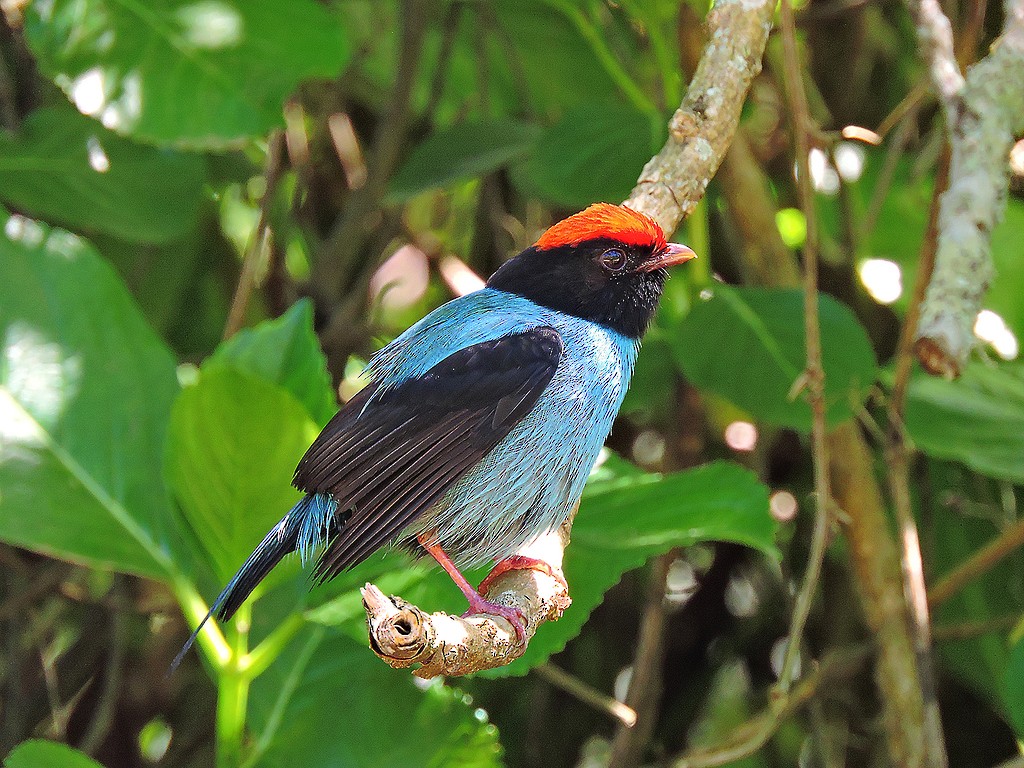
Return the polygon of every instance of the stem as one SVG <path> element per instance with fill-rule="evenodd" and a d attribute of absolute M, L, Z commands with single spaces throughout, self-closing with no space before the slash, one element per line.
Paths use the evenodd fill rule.
<path fill-rule="evenodd" d="M 624 702 L 636 713 L 637 721 L 633 726 L 622 725 L 617 730 L 612 742 L 608 768 L 620 768 L 639 765 L 656 720 L 662 691 L 662 667 L 665 656 L 665 635 L 667 620 L 665 601 L 669 568 L 679 553 L 673 550 L 653 560 L 646 602 L 637 637 L 632 676 Z"/>
<path fill-rule="evenodd" d="M 551 663 L 546 663 L 534 668 L 533 672 L 550 684 L 568 693 L 585 704 L 614 718 L 627 728 L 633 727 L 637 720 L 637 714 L 632 708 L 610 696 L 596 689 Z"/>
<path fill-rule="evenodd" d="M 809 614 L 826 549 L 829 514 L 832 505 L 825 417 L 824 379 L 818 311 L 817 222 L 809 171 L 809 116 L 796 44 L 793 10 L 789 0 L 781 0 L 781 15 L 784 55 L 786 92 L 793 120 L 799 199 L 806 219 L 807 233 L 803 251 L 805 300 L 805 325 L 807 365 L 804 375 L 812 414 L 812 452 L 816 510 L 808 565 L 795 604 L 790 626 L 789 639 L 778 686 L 781 693 L 787 693 L 792 685 L 801 636 Z"/>
<path fill-rule="evenodd" d="M 928 225 L 923 242 L 916 281 L 898 344 L 893 391 L 888 406 L 889 432 L 885 441 L 890 495 L 895 509 L 901 544 L 901 559 L 904 594 L 910 614 L 912 633 L 924 708 L 924 737 L 925 765 L 935 768 L 946 768 L 948 761 L 945 749 L 931 653 L 932 639 L 928 602 L 919 535 L 911 501 L 910 472 L 911 453 L 903 428 L 903 419 L 913 357 L 913 345 L 922 301 L 933 270 L 936 250 L 939 200 L 948 179 L 949 153 L 948 145 L 942 155 L 937 172 Z"/>
<path fill-rule="evenodd" d="M 217 768 L 238 768 L 242 762 L 242 743 L 245 727 L 249 688 L 252 677 L 247 671 L 241 669 L 237 663 L 225 665 L 220 671 L 218 682 L 218 696 L 216 718 L 216 738 Z M 240 660 L 246 656 L 251 615 L 251 604 L 243 603 L 230 626 L 230 647 L 233 660 Z"/>
<path fill-rule="evenodd" d="M 251 651 L 238 657 L 238 669 L 253 678 L 258 677 L 278 657 L 285 647 L 306 623 L 302 615 L 297 613 L 292 613 L 281 623 L 258 645 Z"/>
<path fill-rule="evenodd" d="M 198 626 L 206 617 L 210 608 L 197 591 L 194 585 L 184 576 L 176 575 L 172 582 L 172 587 L 176 598 L 190 626 Z M 218 625 L 213 621 L 207 621 L 202 632 L 197 637 L 197 642 L 210 663 L 219 671 L 224 669 L 232 658 L 232 650 Z"/>
<path fill-rule="evenodd" d="M 764 746 L 790 715 L 816 695 L 824 683 L 835 682 L 849 677 L 858 672 L 869 656 L 869 648 L 862 646 L 855 646 L 831 652 L 791 690 L 772 702 L 762 713 L 753 717 L 737 728 L 719 744 L 709 748 L 688 751 L 672 764 L 677 768 L 710 768 L 729 765 L 752 755 Z"/>
<path fill-rule="evenodd" d="M 702 199 L 695 207 L 690 217 L 686 220 L 687 234 L 687 243 L 694 251 L 703 257 L 695 260 L 688 266 L 693 267 L 687 271 L 687 278 L 692 288 L 692 292 L 697 292 L 712 285 L 713 281 L 711 268 L 709 227 L 708 222 L 708 206 L 706 200 Z"/>
<path fill-rule="evenodd" d="M 305 643 L 296 655 L 290 671 L 282 683 L 276 700 L 259 739 L 242 764 L 243 768 L 252 768 L 268 750 L 280 726 L 284 712 L 313 654 L 322 640 L 325 633 L 324 627 L 316 627 L 310 633 Z"/>
<path fill-rule="evenodd" d="M 260 201 L 258 221 L 243 259 L 242 267 L 223 333 L 223 339 L 231 338 L 243 325 L 246 313 L 256 281 L 259 257 L 265 250 L 269 233 L 269 209 L 273 201 L 277 186 L 282 174 L 282 162 L 285 146 L 284 132 L 276 130 L 271 133 L 268 143 L 264 174 L 265 189 Z"/>

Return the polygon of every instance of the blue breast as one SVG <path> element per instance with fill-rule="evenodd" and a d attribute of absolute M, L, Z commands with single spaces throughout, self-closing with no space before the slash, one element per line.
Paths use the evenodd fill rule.
<path fill-rule="evenodd" d="M 606 438 L 627 389 L 638 350 L 638 342 L 602 326 L 536 304 L 522 297 L 487 288 L 447 303 L 416 324 L 373 357 L 366 373 L 385 388 L 422 374 L 454 352 L 470 345 L 543 326 L 554 327 L 563 338 L 564 352 L 554 377 L 529 415 L 450 491 L 409 533 L 433 532 L 441 545 L 460 565 L 507 557 L 534 538 L 560 526 L 577 503 L 590 470 Z"/>

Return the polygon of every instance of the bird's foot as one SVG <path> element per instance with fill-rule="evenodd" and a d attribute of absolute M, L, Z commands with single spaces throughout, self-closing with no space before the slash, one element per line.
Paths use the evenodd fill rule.
<path fill-rule="evenodd" d="M 463 619 L 478 614 L 485 614 L 498 616 L 507 620 L 514 630 L 518 641 L 522 642 L 526 639 L 525 616 L 518 608 L 497 604 L 486 599 L 476 592 L 466 594 L 470 609 L 463 614 Z"/>
<path fill-rule="evenodd" d="M 469 610 L 463 614 L 463 618 L 478 614 L 488 614 L 504 618 L 513 626 L 518 642 L 522 642 L 526 639 L 525 618 L 523 612 L 516 608 L 498 604 L 485 599 L 479 590 L 475 590 L 439 545 L 430 543 L 429 538 L 425 534 L 418 537 L 419 542 L 449 575 L 466 597 L 469 604 Z"/>
<path fill-rule="evenodd" d="M 478 593 L 483 596 L 498 577 L 511 570 L 535 570 L 547 574 L 561 584 L 568 593 L 569 588 L 567 582 L 561 570 L 540 559 L 522 555 L 513 555 L 498 562 L 477 588 Z"/>

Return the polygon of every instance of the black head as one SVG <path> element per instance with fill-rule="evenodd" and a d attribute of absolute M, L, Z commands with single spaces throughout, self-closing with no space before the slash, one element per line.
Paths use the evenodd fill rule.
<path fill-rule="evenodd" d="M 488 286 L 522 296 L 541 305 L 601 324 L 631 338 L 639 339 L 645 332 L 655 312 L 668 274 L 665 268 L 694 258 L 693 252 L 684 246 L 666 243 L 662 230 L 652 219 L 626 208 L 604 204 L 597 204 L 553 226 L 533 245 L 502 266 L 488 281 Z"/>

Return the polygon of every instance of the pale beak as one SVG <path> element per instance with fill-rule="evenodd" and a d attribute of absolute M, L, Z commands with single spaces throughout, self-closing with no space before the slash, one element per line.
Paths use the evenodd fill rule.
<path fill-rule="evenodd" d="M 669 243 L 666 247 L 655 254 L 652 258 L 641 265 L 641 271 L 652 271 L 659 268 L 666 268 L 684 263 L 692 259 L 697 258 L 695 252 L 685 245 L 673 243 Z"/>

